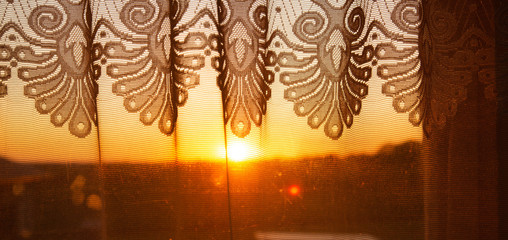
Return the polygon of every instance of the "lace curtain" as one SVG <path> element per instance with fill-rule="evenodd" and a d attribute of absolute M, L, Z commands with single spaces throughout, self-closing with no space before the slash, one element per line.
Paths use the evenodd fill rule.
<path fill-rule="evenodd" d="M 418 181 L 423 193 L 422 226 L 414 239 L 479 239 L 483 236 L 497 236 L 497 140 L 496 35 L 495 3 L 490 1 L 350 0 L 301 0 L 295 1 L 261 0 L 170 0 L 44 0 L 3 0 L 0 4 L 0 157 L 14 163 L 66 163 L 67 183 L 75 183 L 77 178 L 69 177 L 69 169 L 80 164 L 96 165 L 97 195 L 101 197 L 102 236 L 135 236 L 142 231 L 164 225 L 174 238 L 247 238 L 261 223 L 248 219 L 251 213 L 262 214 L 259 206 L 272 204 L 261 179 L 270 177 L 258 169 L 275 161 L 294 161 L 295 168 L 311 167 L 295 163 L 297 158 L 309 165 L 313 158 L 331 157 L 330 171 L 356 172 L 348 165 L 332 165 L 340 157 L 358 154 L 376 154 L 384 146 L 412 140 L 418 150 Z M 167 223 L 130 222 L 127 228 L 119 223 L 123 216 L 131 220 L 145 213 L 153 214 L 158 203 L 144 205 L 134 213 L 127 213 L 137 208 L 114 202 L 122 194 L 143 200 L 146 194 L 158 195 L 172 207 L 159 214 L 168 215 Z M 220 193 L 201 204 L 187 191 L 187 187 Z M 193 163 L 208 164 L 200 175 L 189 174 Z M 250 193 L 267 198 L 256 205 L 249 205 Z M 213 187 L 198 181 L 201 177 L 213 179 Z M 132 192 L 135 186 L 144 188 L 144 197 Z M 182 220 L 184 215 L 207 222 Z M 280 164 L 281 174 L 292 167 Z M 258 232 L 257 239 L 271 239 Z M 133 189 L 117 183 L 119 178 Z M 122 171 L 119 164 L 132 164 Z M 325 200 L 336 196 L 324 195 Z"/>

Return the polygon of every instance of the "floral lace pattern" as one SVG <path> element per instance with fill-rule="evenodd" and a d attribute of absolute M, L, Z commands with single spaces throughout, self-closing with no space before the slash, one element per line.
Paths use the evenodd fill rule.
<path fill-rule="evenodd" d="M 339 139 L 346 128 L 352 127 L 354 116 L 360 114 L 363 100 L 371 90 L 368 85 L 373 73 L 383 81 L 381 92 L 392 99 L 395 112 L 409 113 L 409 121 L 416 126 L 422 125 L 427 136 L 433 128 L 442 128 L 448 119 L 454 116 L 458 106 L 466 99 L 468 85 L 476 80 L 484 87 L 483 96 L 492 100 L 496 98 L 494 46 L 494 18 L 488 14 L 494 7 L 490 1 L 480 4 L 472 0 L 463 1 L 377 0 L 301 0 L 295 1 L 237 0 L 135 0 L 110 1 L 106 0 L 52 0 L 44 1 L 10 0 L 0 2 L 0 99 L 8 94 L 9 79 L 16 76 L 24 82 L 24 95 L 35 100 L 35 109 L 42 114 L 49 114 L 53 125 L 59 127 L 67 123 L 70 133 L 78 137 L 87 137 L 96 121 L 97 80 L 101 75 L 101 69 L 106 69 L 105 75 L 112 79 L 112 93 L 123 98 L 123 106 L 128 112 L 137 113 L 142 124 L 151 125 L 157 121 L 161 132 L 170 136 L 175 128 L 179 107 L 184 106 L 189 96 L 189 90 L 199 86 L 201 69 L 210 64 L 219 72 L 217 84 L 222 92 L 224 121 L 238 137 L 244 137 L 250 133 L 253 124 L 260 127 L 271 95 L 270 84 L 276 80 L 284 86 L 284 99 L 293 103 L 294 114 L 305 118 L 312 129 L 323 127 L 324 134 L 331 139 Z"/>
<path fill-rule="evenodd" d="M 70 133 L 78 137 L 86 137 L 96 123 L 96 113 L 95 98 L 98 91 L 90 65 L 90 13 L 87 7 L 87 1 L 77 0 L 55 1 L 47 1 L 37 4 L 27 0 L 0 1 L 0 17 L 1 21 L 0 32 L 0 62 L 0 96 L 7 94 L 7 88 L 4 82 L 17 71 L 17 75 L 22 81 L 26 82 L 24 95 L 34 99 L 37 111 L 42 114 L 49 114 L 53 125 L 60 127 L 67 123 Z"/>
<path fill-rule="evenodd" d="M 394 45 L 381 46 L 377 53 L 380 63 L 384 60 L 389 60 L 394 56 L 398 56 L 397 64 L 379 64 L 378 73 L 381 78 L 388 80 L 382 89 L 385 94 L 394 98 L 393 104 L 396 112 L 410 112 L 409 119 L 413 125 L 418 126 L 423 123 L 424 132 L 428 137 L 434 128 L 440 129 L 444 127 L 448 118 L 453 118 L 459 104 L 467 98 L 467 87 L 473 80 L 477 79 L 486 86 L 484 94 L 486 98 L 495 99 L 494 85 L 495 75 L 494 43 L 491 37 L 494 31 L 494 23 L 493 16 L 489 16 L 491 5 L 488 1 L 483 4 L 478 4 L 474 1 L 462 1 L 458 3 L 454 1 L 427 1 L 423 6 L 423 16 L 417 45 L 411 41 L 409 49 L 397 50 Z M 398 23 L 409 22 L 409 19 Z M 381 51 L 384 55 L 380 56 Z"/>
<path fill-rule="evenodd" d="M 372 74 L 373 67 L 387 59 L 405 62 L 410 55 L 413 61 L 418 62 L 417 42 L 420 13 L 418 1 L 346 1 L 335 1 L 316 0 L 312 1 L 299 1 L 295 3 L 277 2 L 272 5 L 269 10 L 271 29 L 269 33 L 269 50 L 267 56 L 267 63 L 283 84 L 288 86 L 284 93 L 285 99 L 294 102 L 294 112 L 299 116 L 307 116 L 310 128 L 319 128 L 324 122 L 324 132 L 330 138 L 337 139 L 342 135 L 344 126 L 350 128 L 353 123 L 353 116 L 360 113 L 362 100 L 368 93 L 368 82 Z M 380 65 L 377 69 L 380 76 L 390 81 L 395 73 L 387 72 L 387 65 Z M 410 45 L 409 50 L 395 51 L 395 44 Z M 390 67 L 396 71 L 402 71 L 397 64 Z M 407 51 L 414 52 L 408 55 Z"/>
<path fill-rule="evenodd" d="M 225 123 L 230 122 L 233 133 L 239 137 L 243 137 L 250 133 L 251 126 L 251 120 L 257 126 L 261 125 L 262 117 L 266 112 L 266 103 L 270 96 L 270 90 L 268 83 L 272 82 L 274 78 L 270 78 L 266 71 L 264 62 L 265 48 L 265 42 L 267 23 L 266 0 L 245 1 L 223 0 L 219 4 L 220 13 L 219 17 L 222 37 L 222 57 L 220 63 L 217 64 L 217 68 L 221 73 L 218 78 L 218 82 L 223 94 L 224 115 Z"/>
<path fill-rule="evenodd" d="M 159 118 L 159 131 L 170 136 L 174 130 L 177 114 L 177 106 L 183 106 L 188 98 L 188 89 L 195 87 L 199 84 L 199 75 L 195 72 L 205 66 L 205 57 L 217 57 L 218 40 L 217 25 L 217 11 L 209 1 L 145 1 L 94 1 L 92 5 L 94 17 L 96 40 L 94 46 L 94 58 L 98 64 L 107 65 L 107 75 L 116 80 L 113 84 L 113 93 L 124 97 L 124 106 L 128 112 L 140 112 L 140 121 L 146 125 L 151 125 Z"/>

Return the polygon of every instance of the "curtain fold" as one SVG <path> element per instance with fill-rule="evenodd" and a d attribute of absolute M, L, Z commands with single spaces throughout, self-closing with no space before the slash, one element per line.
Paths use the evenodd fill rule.
<path fill-rule="evenodd" d="M 424 131 L 428 137 L 423 140 L 423 151 L 426 227 L 426 239 L 479 239 L 483 238 L 498 239 L 498 222 L 498 159 L 495 143 L 500 136 L 496 131 L 497 111 L 496 90 L 496 64 L 495 57 L 496 45 L 494 37 L 496 35 L 494 2 L 463 1 L 459 3 L 454 1 L 426 1 L 423 5 L 424 16 L 420 43 L 427 93 L 427 111 L 431 116 L 424 126 Z"/>
<path fill-rule="evenodd" d="M 374 239 L 480 239 L 484 236 L 497 237 L 497 191 L 496 119 L 497 101 L 494 11 L 494 1 L 380 0 L 247 0 L 243 1 L 229 0 L 7 0 L 0 2 L 0 160 L 25 166 L 43 164 L 43 170 L 10 175 L 15 170 L 6 170 L 0 184 L 19 196 L 21 187 L 36 185 L 33 195 L 55 180 L 64 186 L 66 198 L 54 193 L 40 205 L 51 205 L 52 199 L 94 209 L 93 219 L 101 215 L 101 238 L 250 239 L 270 239 L 286 232 L 365 234 Z M 25 220 L 36 210 L 22 211 L 17 232 L 30 237 L 39 228 Z"/>
<path fill-rule="evenodd" d="M 162 146 L 187 145 L 188 141 L 180 141 L 176 138 L 204 140 L 200 151 L 182 150 L 181 154 L 201 158 L 189 152 L 221 152 L 220 141 L 210 139 L 231 139 L 230 143 L 245 141 L 259 149 L 270 148 L 273 144 L 260 146 L 260 142 L 279 141 L 280 135 L 290 132 L 307 132 L 326 145 L 324 153 L 349 153 L 348 147 L 353 141 L 372 140 L 367 134 L 372 127 L 370 112 L 388 111 L 389 107 L 373 103 L 388 102 L 379 92 L 394 99 L 393 105 L 396 112 L 409 113 L 410 121 L 417 126 L 430 115 L 425 108 L 428 104 L 421 96 L 427 84 L 423 79 L 418 47 L 418 32 L 421 16 L 420 1 L 390 1 L 385 3 L 368 1 L 299 1 L 292 4 L 276 1 L 231 2 L 227 1 L 181 1 L 163 2 L 147 1 L 92 1 L 33 3 L 26 1 L 4 2 L 3 20 L 4 54 L 3 100 L 21 96 L 16 88 L 23 88 L 24 103 L 34 98 L 36 112 L 49 115 L 49 128 L 52 124 L 61 135 L 66 127 L 69 134 L 85 139 L 92 139 L 98 131 L 103 159 L 166 159 L 178 149 L 168 151 Z M 387 127 L 375 133 L 390 141 L 398 141 Z M 416 136 L 419 129 L 402 124 L 398 127 Z M 374 141 L 366 141 L 370 149 L 380 145 Z M 345 142 L 341 148 L 327 138 Z M 367 113 L 354 124 L 354 116 L 361 116 L 362 109 Z M 286 146 L 302 146 L 295 136 L 296 141 Z M 123 146 L 127 154 L 116 156 Z M 13 85 L 9 95 L 6 82 Z M 278 155 L 275 150 L 268 152 L 270 156 Z M 17 114 L 5 113 L 8 119 Z M 349 128 L 358 129 L 348 135 Z M 210 138 L 200 138 L 195 135 L 204 135 Z"/>

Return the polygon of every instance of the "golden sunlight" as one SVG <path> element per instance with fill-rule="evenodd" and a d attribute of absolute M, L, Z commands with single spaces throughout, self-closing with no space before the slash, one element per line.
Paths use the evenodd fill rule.
<path fill-rule="evenodd" d="M 227 151 L 228 159 L 234 162 L 240 162 L 246 160 L 249 154 L 248 153 L 248 148 L 246 143 L 242 142 L 234 142 L 229 146 Z"/>

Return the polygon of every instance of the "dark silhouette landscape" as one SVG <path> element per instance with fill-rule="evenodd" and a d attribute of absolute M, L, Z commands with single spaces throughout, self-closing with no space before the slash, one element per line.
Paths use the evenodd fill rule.
<path fill-rule="evenodd" d="M 278 232 L 364 234 L 379 239 L 423 239 L 423 185 L 420 160 L 420 143 L 409 142 L 399 145 L 387 145 L 373 155 L 354 155 L 345 157 L 329 156 L 289 160 L 258 160 L 229 164 L 229 190 L 225 163 L 218 162 L 190 163 L 175 162 L 160 164 L 143 163 L 115 164 L 17 164 L 0 158 L 0 217 L 3 223 L 0 227 L 1 239 L 100 239 L 105 236 L 109 239 L 228 239 L 232 233 L 233 239 L 254 239 L 264 232 Z"/>

